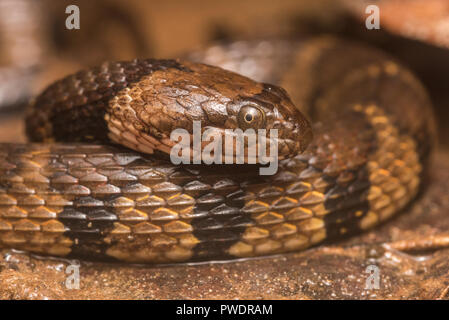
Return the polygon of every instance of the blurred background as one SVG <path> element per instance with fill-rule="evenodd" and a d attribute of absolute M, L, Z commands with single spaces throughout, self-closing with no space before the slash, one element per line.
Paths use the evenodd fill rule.
<path fill-rule="evenodd" d="M 446 137 L 449 131 L 445 124 L 448 118 L 449 88 L 449 0 L 381 0 L 373 1 L 351 0 L 284 0 L 280 1 L 262 0 L 228 0 L 224 1 L 190 0 L 0 0 L 0 141 L 25 141 L 21 116 L 29 100 L 49 84 L 57 79 L 86 67 L 97 65 L 107 60 L 129 60 L 135 58 L 170 58 L 182 56 L 189 51 L 199 49 L 216 42 L 260 38 L 276 38 L 301 39 L 304 35 L 330 33 L 368 43 L 388 51 L 415 71 L 429 89 L 433 100 L 438 107 L 442 137 Z M 381 15 L 381 30 L 369 30 L 365 29 L 366 6 L 373 3 L 379 6 Z M 80 10 L 80 29 L 67 29 L 65 24 L 69 14 L 65 9 L 70 5 L 77 5 Z"/>

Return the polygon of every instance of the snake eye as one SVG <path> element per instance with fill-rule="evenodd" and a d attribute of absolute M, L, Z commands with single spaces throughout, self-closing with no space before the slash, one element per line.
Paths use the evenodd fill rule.
<path fill-rule="evenodd" d="M 256 107 L 248 105 L 244 105 L 240 110 L 238 114 L 238 124 L 241 129 L 245 130 L 249 128 L 256 129 L 263 128 L 265 125 L 265 115 L 263 111 Z"/>

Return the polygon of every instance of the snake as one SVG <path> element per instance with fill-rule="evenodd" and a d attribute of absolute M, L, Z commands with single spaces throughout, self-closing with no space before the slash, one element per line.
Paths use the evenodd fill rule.
<path fill-rule="evenodd" d="M 272 255 L 303 250 L 324 242 L 331 242 L 367 230 L 389 219 L 413 202 L 424 184 L 435 139 L 435 126 L 431 103 L 425 88 L 413 73 L 389 55 L 375 48 L 330 36 L 323 36 L 294 41 L 257 40 L 218 45 L 192 55 L 190 59 L 138 59 L 131 61 L 110 62 L 73 74 L 53 83 L 32 101 L 26 113 L 26 133 L 31 143 L 0 143 L 0 247 L 22 250 L 42 255 L 135 263 L 168 263 L 223 260 Z M 171 137 L 173 130 L 184 128 L 190 137 L 194 135 L 194 121 L 200 121 L 202 134 L 209 128 L 224 139 L 237 129 L 265 129 L 266 137 L 257 142 L 258 149 L 266 142 L 278 144 L 278 169 L 274 175 L 260 175 L 260 163 L 250 163 L 247 156 L 243 164 L 173 163 L 168 156 L 176 144 Z M 275 128 L 277 138 L 268 136 Z M 233 68 L 250 77 L 228 70 Z M 223 157 L 219 148 L 215 155 Z"/>

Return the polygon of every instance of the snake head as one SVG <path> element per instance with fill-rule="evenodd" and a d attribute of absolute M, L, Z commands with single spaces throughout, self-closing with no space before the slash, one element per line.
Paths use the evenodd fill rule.
<path fill-rule="evenodd" d="M 276 157 L 280 160 L 293 157 L 303 152 L 311 141 L 313 136 L 310 124 L 303 114 L 294 106 L 285 90 L 280 87 L 274 85 L 262 83 L 256 83 L 260 91 L 251 95 L 242 95 L 227 105 L 227 112 L 229 116 L 226 121 L 224 127 L 245 130 L 253 130 L 258 133 L 258 138 L 262 138 L 257 140 L 258 148 L 265 142 L 265 150 L 269 150 L 270 146 L 276 145 Z M 245 154 L 249 151 L 245 150 Z"/>
<path fill-rule="evenodd" d="M 285 90 L 276 86 L 256 82 L 246 77 L 220 68 L 202 64 L 170 60 L 166 60 L 162 65 L 167 65 L 145 75 L 119 92 L 110 101 L 106 121 L 111 132 L 109 136 L 112 140 L 142 152 L 151 153 L 155 150 L 190 159 L 207 156 L 216 163 L 261 163 L 259 149 L 263 156 L 275 157 L 279 160 L 292 157 L 304 151 L 313 137 L 309 122 L 292 103 Z"/>

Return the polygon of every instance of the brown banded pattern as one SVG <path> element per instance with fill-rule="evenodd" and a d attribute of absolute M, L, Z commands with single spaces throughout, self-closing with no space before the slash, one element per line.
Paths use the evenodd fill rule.
<path fill-rule="evenodd" d="M 111 145 L 63 144 L 0 145 L 0 245 L 52 255 L 71 255 L 97 259 L 115 259 L 131 262 L 159 263 L 257 256 L 304 249 L 321 242 L 369 228 L 397 213 L 412 200 L 418 191 L 433 139 L 434 127 L 430 104 L 425 90 L 413 75 L 388 56 L 376 50 L 326 37 L 285 45 L 265 41 L 262 46 L 256 42 L 242 46 L 244 55 L 230 55 L 235 59 L 255 56 L 253 63 L 235 63 L 239 67 L 249 65 L 264 68 L 257 51 L 263 48 L 283 62 L 282 73 L 272 66 L 262 73 L 264 82 L 270 79 L 286 88 L 298 108 L 308 113 L 313 123 L 314 139 L 309 145 L 311 134 L 306 120 L 301 118 L 294 124 L 297 113 L 284 90 L 272 85 L 262 84 L 220 69 L 186 62 L 150 60 L 111 64 L 67 78 L 46 90 L 36 101 L 36 110 L 28 117 L 29 133 L 36 140 L 102 140 L 109 136 L 114 141 L 141 152 L 170 151 L 169 131 L 180 124 L 188 129 L 195 118 L 220 128 L 236 128 L 235 117 L 242 100 L 257 104 L 267 112 L 270 128 L 282 128 L 285 158 L 279 162 L 278 172 L 273 176 L 260 176 L 255 165 L 174 165 L 163 159 Z M 81 123 L 70 123 L 69 119 L 83 119 L 92 113 L 97 118 L 85 130 Z M 229 44 L 220 51 L 226 61 L 226 49 L 236 47 Z M 206 55 L 196 55 L 197 59 L 209 61 Z M 279 121 L 273 118 L 281 111 Z"/>

